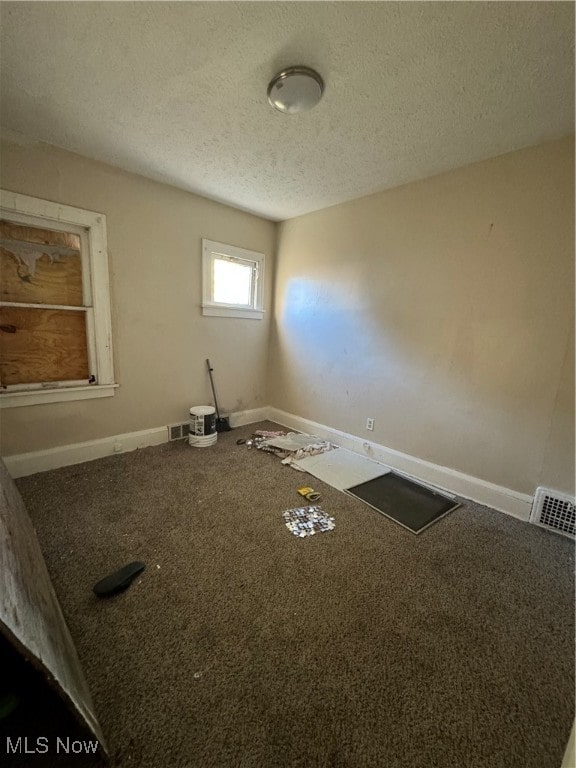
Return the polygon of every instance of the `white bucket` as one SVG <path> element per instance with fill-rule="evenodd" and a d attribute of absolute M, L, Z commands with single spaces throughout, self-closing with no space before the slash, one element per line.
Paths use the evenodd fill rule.
<path fill-rule="evenodd" d="M 206 447 L 215 444 L 217 440 L 215 408 L 210 406 L 195 406 L 190 409 L 190 424 L 189 445 L 197 447 Z"/>
<path fill-rule="evenodd" d="M 189 445 L 196 447 L 207 447 L 215 444 L 218 436 L 216 432 L 213 434 L 205 436 L 197 436 L 190 433 L 189 438 Z"/>

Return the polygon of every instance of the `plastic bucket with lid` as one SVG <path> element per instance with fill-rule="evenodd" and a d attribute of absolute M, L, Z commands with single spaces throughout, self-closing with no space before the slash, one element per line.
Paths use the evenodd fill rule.
<path fill-rule="evenodd" d="M 189 444 L 198 447 L 213 445 L 217 441 L 215 408 L 211 406 L 195 406 L 190 409 L 190 425 Z"/>

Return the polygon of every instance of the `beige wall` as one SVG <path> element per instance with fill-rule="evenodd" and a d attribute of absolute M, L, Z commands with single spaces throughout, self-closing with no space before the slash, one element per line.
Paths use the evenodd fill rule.
<path fill-rule="evenodd" d="M 212 402 L 204 361 L 208 355 L 214 364 L 222 410 L 227 412 L 271 405 L 425 459 L 528 494 L 538 485 L 574 492 L 574 229 L 573 138 L 532 148 L 285 222 L 280 228 L 275 283 L 276 304 L 268 375 L 267 364 L 276 225 L 249 214 L 45 145 L 2 144 L 1 158 L 2 188 L 105 213 L 108 223 L 117 394 L 112 398 L 2 410 L 3 456 L 150 428 L 185 419 L 190 405 Z M 205 318 L 200 315 L 202 236 L 265 252 L 268 257 L 265 321 Z M 368 416 L 376 418 L 373 434 L 363 428 Z"/>
<path fill-rule="evenodd" d="M 1 149 L 1 186 L 5 189 L 103 213 L 107 216 L 111 283 L 115 372 L 120 387 L 113 398 L 5 409 L 1 411 L 3 456 L 91 440 L 186 420 L 190 406 L 212 402 L 204 358 L 210 357 L 214 367 L 221 410 L 227 412 L 266 406 L 266 360 L 271 312 L 271 285 L 276 225 L 252 215 L 45 145 L 27 146 L 3 142 Z M 201 237 L 226 242 L 267 254 L 266 314 L 264 321 L 201 317 Z"/>
<path fill-rule="evenodd" d="M 532 493 L 539 484 L 574 492 L 574 237 L 573 138 L 531 148 L 287 221 L 280 228 L 277 261 L 275 314 L 269 384 L 271 404 L 287 411 L 520 492 Z M 365 431 L 366 417 L 375 417 L 374 433 Z"/>

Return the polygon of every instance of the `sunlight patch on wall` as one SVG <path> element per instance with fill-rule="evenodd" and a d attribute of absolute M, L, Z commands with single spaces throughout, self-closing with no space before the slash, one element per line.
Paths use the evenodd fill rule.
<path fill-rule="evenodd" d="M 315 366 L 326 366 L 329 370 L 333 368 L 342 369 L 348 356 L 358 364 L 365 356 L 367 369 L 369 358 L 373 355 L 376 344 L 381 355 L 384 341 L 382 333 L 378 337 L 368 319 L 366 308 L 355 294 L 342 284 L 304 278 L 289 280 L 278 308 L 278 336 L 281 345 L 289 347 L 293 352 L 313 350 Z"/>

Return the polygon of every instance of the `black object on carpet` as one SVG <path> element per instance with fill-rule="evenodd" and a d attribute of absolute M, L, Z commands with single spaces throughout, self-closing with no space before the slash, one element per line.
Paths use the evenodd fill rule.
<path fill-rule="evenodd" d="M 145 568 L 145 564 L 139 561 L 135 561 L 126 565 L 98 582 L 93 588 L 93 592 L 100 597 L 106 597 L 114 595 L 127 589 L 136 577 L 142 573 Z"/>
<path fill-rule="evenodd" d="M 384 475 L 349 488 L 346 492 L 366 503 L 377 511 L 393 520 L 414 533 L 420 533 L 449 512 L 459 507 L 459 503 L 453 499 L 412 481 L 393 472 Z"/>

